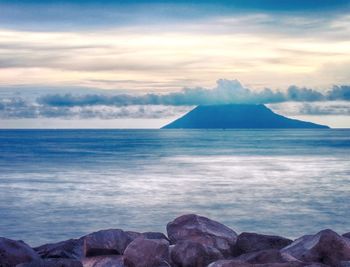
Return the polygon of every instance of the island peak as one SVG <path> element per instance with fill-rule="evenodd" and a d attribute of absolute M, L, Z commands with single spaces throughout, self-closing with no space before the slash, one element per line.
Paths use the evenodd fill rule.
<path fill-rule="evenodd" d="M 275 113 L 263 104 L 227 104 L 225 105 L 202 105 L 198 106 L 183 116 L 167 125 L 162 128 L 165 129 L 232 129 L 266 129 L 275 128 L 284 129 L 291 128 L 304 129 L 302 128 L 325 129 L 330 127 L 313 123 L 294 119 L 291 119 Z"/>

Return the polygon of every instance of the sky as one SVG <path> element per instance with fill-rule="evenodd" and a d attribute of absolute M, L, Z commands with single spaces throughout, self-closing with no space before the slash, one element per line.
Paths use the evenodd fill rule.
<path fill-rule="evenodd" d="M 170 1 L 153 1 L 63 0 L 59 1 L 19 0 L 0 0 L 0 128 L 69 128 L 73 127 L 90 128 L 137 128 L 160 127 L 165 124 L 201 104 L 252 103 L 266 104 L 276 112 L 292 117 L 327 124 L 333 127 L 350 127 L 350 0 L 292 0 Z"/>

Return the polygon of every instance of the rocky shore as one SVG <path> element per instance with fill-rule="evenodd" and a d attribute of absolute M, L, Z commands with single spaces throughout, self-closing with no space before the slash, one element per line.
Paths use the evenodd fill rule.
<path fill-rule="evenodd" d="M 301 266 L 318 267 L 325 266 L 346 267 L 350 266 L 350 233 L 340 235 L 329 229 L 321 231 L 312 235 L 306 235 L 294 240 L 278 236 L 265 235 L 256 233 L 242 233 L 238 235 L 235 231 L 220 223 L 204 217 L 188 213 L 167 224 L 167 235 L 156 232 L 141 233 L 116 229 L 103 230 L 89 234 L 78 239 L 73 239 L 32 248 L 22 241 L 17 241 L 0 237 L 0 267 L 104 267 L 207 267 L 297 267 Z"/>

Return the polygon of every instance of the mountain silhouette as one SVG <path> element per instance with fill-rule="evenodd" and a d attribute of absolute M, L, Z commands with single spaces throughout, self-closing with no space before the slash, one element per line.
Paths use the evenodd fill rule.
<path fill-rule="evenodd" d="M 258 129 L 279 128 L 283 129 L 292 128 L 304 129 L 305 128 L 316 128 L 321 129 L 330 128 L 327 126 L 288 118 L 275 113 L 264 105 L 260 104 L 253 105 L 249 104 L 229 104 L 227 105 L 208 105 L 198 106 L 180 118 L 163 127 L 163 129 L 176 129 L 180 128 L 195 129 L 226 129 L 243 128 Z"/>

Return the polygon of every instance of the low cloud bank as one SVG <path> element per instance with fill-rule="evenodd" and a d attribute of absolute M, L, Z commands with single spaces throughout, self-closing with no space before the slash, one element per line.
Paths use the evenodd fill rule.
<path fill-rule="evenodd" d="M 311 115 L 319 116 L 324 115 L 335 115 L 350 116 L 350 103 L 343 101 L 326 101 L 322 102 L 317 102 L 307 103 L 293 102 L 281 103 L 269 104 L 268 107 L 278 113 L 288 116 Z"/>
<path fill-rule="evenodd" d="M 101 119 L 120 119 L 129 118 L 154 119 L 175 117 L 189 111 L 193 107 L 185 106 L 175 106 L 153 105 L 142 105 L 120 106 L 93 105 L 87 106 L 73 106 L 69 107 L 65 106 L 51 106 L 34 103 L 29 103 L 19 98 L 11 98 L 9 99 L 0 99 L 0 118 L 5 119 L 28 118 L 26 119 L 45 118 L 81 119 L 88 119 L 92 118 Z"/>
<path fill-rule="evenodd" d="M 255 91 L 244 87 L 238 80 L 226 80 L 222 79 L 217 81 L 217 86 L 212 89 L 208 89 L 199 87 L 195 88 L 185 88 L 180 92 L 164 94 L 154 94 L 136 95 L 123 94 L 111 96 L 98 94 L 78 95 L 67 94 L 63 95 L 56 94 L 43 96 L 37 99 L 38 103 L 44 105 L 60 107 L 87 106 L 99 105 L 114 106 L 143 105 L 160 105 L 183 106 L 209 105 L 218 104 L 264 104 L 285 102 L 292 101 L 303 102 L 326 101 L 332 101 L 339 100 L 350 101 L 350 86 L 335 86 L 330 90 L 326 92 L 322 92 L 308 88 L 303 88 L 295 86 L 291 86 L 284 92 L 267 88 L 261 91 Z"/>
<path fill-rule="evenodd" d="M 217 86 L 212 89 L 200 88 L 186 88 L 179 92 L 164 94 L 146 94 L 142 95 L 120 94 L 63 94 L 43 95 L 33 100 L 28 100 L 19 96 L 14 97 L 0 98 L 0 118 L 94 118 L 105 119 L 128 118 L 167 118 L 178 116 L 198 105 L 229 104 L 269 104 L 273 110 L 283 110 L 292 115 L 300 114 L 317 115 L 350 115 L 350 86 L 334 86 L 324 93 L 314 89 L 291 86 L 285 91 L 274 90 L 267 88 L 260 91 L 255 91 L 244 87 L 238 80 L 226 80 L 222 79 L 217 81 Z M 289 103 L 298 103 L 293 105 Z"/>

